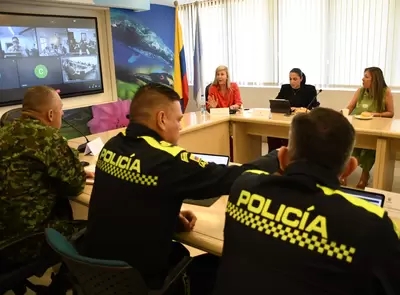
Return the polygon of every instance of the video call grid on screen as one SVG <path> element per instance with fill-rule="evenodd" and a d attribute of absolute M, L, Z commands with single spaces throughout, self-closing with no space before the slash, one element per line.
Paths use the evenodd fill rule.
<path fill-rule="evenodd" d="M 39 85 L 48 85 L 61 90 L 61 94 L 72 94 L 85 91 L 101 92 L 103 91 L 97 34 L 97 24 L 95 18 L 83 18 L 9 14 L 0 13 L 0 105 L 4 104 L 4 99 L 12 99 L 15 94 L 19 96 L 25 92 L 24 88 Z"/>

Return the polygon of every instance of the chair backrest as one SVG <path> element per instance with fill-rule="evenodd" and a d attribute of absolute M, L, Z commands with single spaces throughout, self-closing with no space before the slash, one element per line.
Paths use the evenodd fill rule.
<path fill-rule="evenodd" d="M 110 260 L 96 259 L 80 255 L 70 242 L 63 236 L 54 229 L 46 229 L 45 232 L 47 243 L 59 254 L 60 254 L 68 269 L 76 280 L 81 290 L 84 295 L 112 295 L 117 294 L 126 295 L 130 294 L 141 295 L 147 295 L 149 291 L 143 279 L 138 271 L 125 262 L 117 260 Z"/>
<path fill-rule="evenodd" d="M 15 108 L 17 109 L 13 109 L 6 112 L 1 116 L 0 122 L 0 126 L 3 126 L 7 124 L 12 122 L 20 117 L 22 112 L 22 108 Z"/>
<path fill-rule="evenodd" d="M 211 87 L 212 83 L 210 83 L 210 84 L 206 86 L 205 93 L 205 100 L 207 103 L 208 99 L 209 89 Z"/>

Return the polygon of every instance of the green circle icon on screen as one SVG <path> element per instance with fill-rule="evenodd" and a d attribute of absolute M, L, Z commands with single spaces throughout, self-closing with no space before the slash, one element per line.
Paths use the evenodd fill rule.
<path fill-rule="evenodd" d="M 42 65 L 37 65 L 34 70 L 35 75 L 40 79 L 46 78 L 48 74 L 48 70 L 46 66 Z"/>

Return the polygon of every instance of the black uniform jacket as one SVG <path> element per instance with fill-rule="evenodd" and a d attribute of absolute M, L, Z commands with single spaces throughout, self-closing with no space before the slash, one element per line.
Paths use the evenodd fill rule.
<path fill-rule="evenodd" d="M 83 253 L 91 257 L 125 261 L 140 271 L 150 287 L 157 287 L 164 277 L 168 269 L 171 244 L 183 200 L 187 198 L 202 199 L 228 194 L 235 179 L 248 169 L 257 168 L 273 172 L 279 169 L 276 153 L 262 157 L 251 165 L 235 166 L 229 167 L 203 161 L 178 146 L 174 146 L 166 142 L 154 131 L 142 125 L 130 123 L 125 133 L 120 133 L 106 143 L 98 158 L 95 181 L 89 208 L 88 226 L 83 245 Z"/>
<path fill-rule="evenodd" d="M 383 208 L 368 202 L 341 192 L 337 176 L 324 168 L 308 162 L 295 162 L 286 169 L 283 176 L 269 175 L 261 171 L 248 171 L 238 178 L 231 190 L 226 216 L 223 254 L 215 294 L 222 294 L 321 295 L 325 294 L 344 295 L 400 294 L 400 252 L 399 233 Z"/>

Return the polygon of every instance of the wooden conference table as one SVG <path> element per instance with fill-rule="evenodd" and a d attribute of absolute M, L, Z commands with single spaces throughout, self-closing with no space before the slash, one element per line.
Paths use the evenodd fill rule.
<path fill-rule="evenodd" d="M 391 191 L 393 182 L 396 152 L 400 146 L 400 120 L 387 118 L 374 118 L 371 120 L 360 120 L 350 116 L 349 119 L 356 131 L 356 147 L 368 149 L 376 150 L 376 157 L 372 187 L 389 191 Z M 236 163 L 245 163 L 254 159 L 261 154 L 261 136 L 268 136 L 282 138 L 288 138 L 289 129 L 293 116 L 288 117 L 282 114 L 272 114 L 272 119 L 267 119 L 264 117 L 255 115 L 251 111 L 235 115 L 230 117 L 233 134 L 233 157 Z"/>
<path fill-rule="evenodd" d="M 212 116 L 198 112 L 186 113 L 183 118 L 181 134 L 179 145 L 191 152 L 229 155 L 230 151 L 229 134 L 231 124 L 233 139 L 233 158 L 236 163 L 245 163 L 255 159 L 261 155 L 261 136 L 288 138 L 289 128 L 293 116 L 288 117 L 281 114 L 272 114 L 272 120 L 249 111 L 243 113 L 229 116 Z M 349 116 L 349 118 L 356 131 L 356 147 L 376 150 L 376 157 L 372 187 L 388 191 L 392 190 L 396 152 L 400 145 L 400 120 L 385 118 L 374 118 L 370 120 L 359 120 Z M 90 140 L 100 137 L 104 143 L 124 129 L 119 129 L 88 136 Z M 85 139 L 81 137 L 69 141 L 71 146 L 77 147 L 80 143 L 84 143 Z"/>
<path fill-rule="evenodd" d="M 180 133 L 179 145 L 189 151 L 203 153 L 218 154 L 230 156 L 229 127 L 229 116 L 210 117 L 207 113 L 203 115 L 198 112 L 193 112 L 191 113 L 185 113 L 181 123 L 182 129 Z M 100 137 L 105 144 L 108 140 L 124 130 L 125 128 L 107 131 L 102 133 L 87 136 L 90 141 Z M 82 137 L 69 140 L 69 145 L 75 148 L 77 148 L 79 144 L 85 143 L 87 141 Z"/>
<path fill-rule="evenodd" d="M 182 210 L 192 210 L 197 217 L 197 222 L 192 232 L 184 233 L 180 233 L 176 235 L 176 239 L 190 246 L 215 255 L 222 256 L 223 243 L 224 241 L 223 233 L 225 221 L 225 212 L 228 200 L 228 196 L 223 196 L 210 207 L 205 207 L 188 204 L 182 204 Z M 386 195 L 385 209 L 388 211 L 389 215 L 396 224 L 399 229 L 400 227 L 400 194 L 367 188 L 368 191 L 373 191 L 382 193 Z M 87 186 L 85 192 L 71 202 L 75 218 L 83 219 L 87 218 L 88 205 L 90 200 L 91 186 Z"/>
<path fill-rule="evenodd" d="M 234 160 L 239 163 L 244 163 L 252 160 L 261 155 L 261 136 L 267 136 L 287 138 L 290 124 L 293 117 L 287 117 L 281 114 L 273 114 L 271 119 L 256 115 L 251 112 L 229 116 L 213 116 L 197 113 L 185 113 L 182 123 L 181 135 L 179 145 L 190 151 L 194 152 L 229 155 L 230 149 L 229 141 L 230 123 L 232 127 Z M 372 149 L 377 151 L 373 185 L 374 189 L 382 189 L 391 190 L 393 179 L 395 156 L 395 152 L 400 143 L 400 120 L 381 118 L 376 118 L 366 121 L 350 118 L 357 135 L 356 147 Z M 182 209 L 189 209 L 195 212 L 198 218 L 197 224 L 193 232 L 180 234 L 178 238 L 183 242 L 200 249 L 218 255 L 222 253 L 223 233 L 227 196 L 223 196 L 210 208 L 184 204 Z M 92 186 L 87 184 L 84 191 L 73 203 L 74 215 L 79 218 L 87 218 L 87 212 Z M 89 136 L 89 140 L 100 137 L 104 143 L 124 129 L 119 129 Z M 75 147 L 85 142 L 85 138 L 77 138 L 69 141 L 70 146 Z M 389 212 L 400 227 L 400 209 L 398 215 L 393 216 L 397 210 L 390 207 Z M 400 195 L 392 193 L 385 192 L 386 196 L 390 195 L 392 200 L 399 200 L 396 209 L 400 207 Z M 90 156 L 82 156 L 82 159 L 92 164 L 96 163 L 98 157 Z"/>
<path fill-rule="evenodd" d="M 197 152 L 229 155 L 229 124 L 231 123 L 233 128 L 235 161 L 242 163 L 257 157 L 261 154 L 261 136 L 274 136 L 287 138 L 291 118 L 275 113 L 270 120 L 247 113 L 232 116 L 214 117 L 197 113 L 188 113 L 183 116 L 180 145 L 190 151 Z M 193 232 L 179 234 L 176 238 L 189 245 L 216 255 L 221 255 L 223 244 L 223 231 L 225 220 L 225 211 L 228 196 L 223 196 L 210 207 L 203 207 L 186 204 L 181 209 L 192 210 L 197 216 L 198 220 Z M 352 120 L 357 133 L 357 147 L 377 149 L 377 157 L 375 178 L 380 175 L 378 171 L 383 170 L 387 174 L 395 165 L 385 168 L 388 160 L 394 160 L 391 155 L 400 139 L 400 122 L 396 120 L 376 118 L 369 121 Z M 72 201 L 75 218 L 86 219 L 92 189 L 92 185 L 86 185 L 84 192 Z M 400 228 L 400 194 L 385 192 L 388 213 Z M 88 136 L 89 140 L 100 137 L 104 143 L 124 129 L 118 129 L 94 135 Z M 75 147 L 84 142 L 85 138 L 77 138 L 69 141 L 70 146 Z M 97 160 L 96 156 L 83 156 L 80 158 L 94 165 Z M 374 186 L 383 186 L 383 181 L 380 177 L 378 181 L 374 181 Z"/>
<path fill-rule="evenodd" d="M 187 204 L 183 204 L 182 210 L 192 210 L 197 217 L 197 222 L 193 231 L 188 233 L 180 233 L 177 237 L 180 241 L 188 245 L 215 255 L 221 256 L 223 247 L 224 240 L 223 233 L 225 221 L 225 212 L 228 200 L 228 196 L 222 196 L 219 200 L 210 207 L 204 207 Z M 399 212 L 400 207 L 395 208 L 385 208 L 389 213 L 389 215 L 396 224 L 399 229 L 400 227 L 400 217 Z M 389 198 L 396 200 L 394 203 L 398 206 L 400 202 L 400 194 L 371 189 L 367 188 L 367 190 L 385 194 L 387 200 Z"/>

